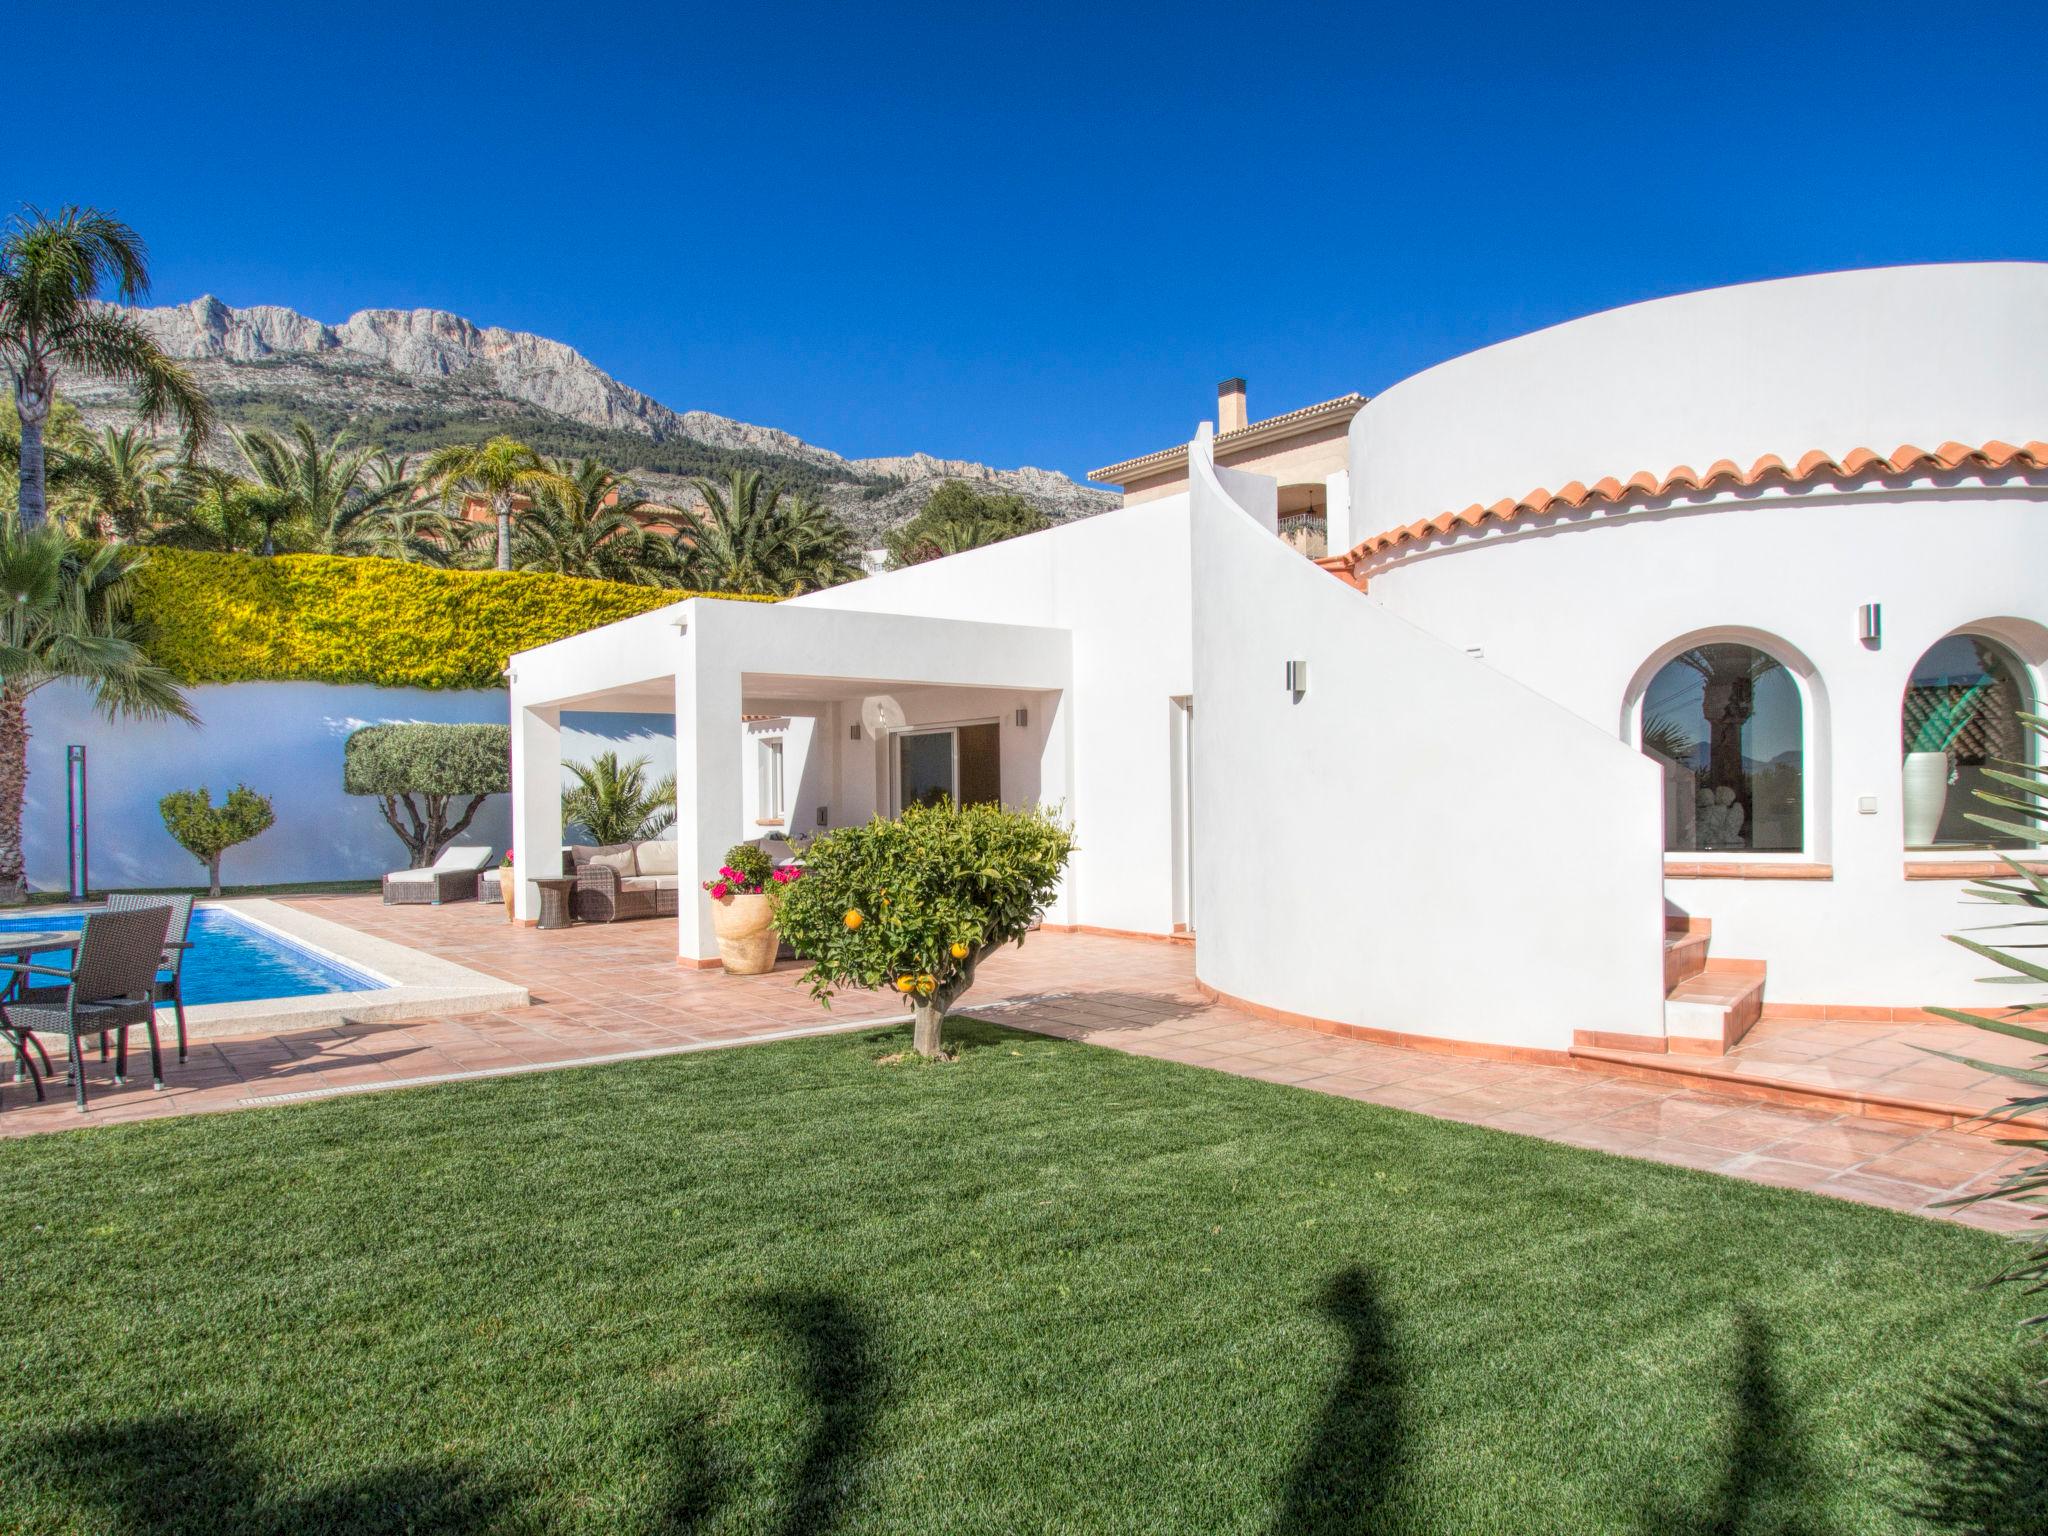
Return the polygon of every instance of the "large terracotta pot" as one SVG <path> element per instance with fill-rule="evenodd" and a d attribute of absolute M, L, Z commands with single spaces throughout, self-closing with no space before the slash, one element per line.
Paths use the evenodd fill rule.
<path fill-rule="evenodd" d="M 1926 848 L 1934 844 L 1946 804 L 1950 767 L 1947 752 L 1910 752 L 1905 755 L 1902 774 L 1905 843 L 1908 848 Z"/>
<path fill-rule="evenodd" d="M 774 924 L 774 907 L 771 898 L 764 894 L 726 896 L 713 902 L 713 925 L 723 966 L 727 972 L 742 975 L 762 974 L 772 970 L 777 958 L 778 936 Z"/>

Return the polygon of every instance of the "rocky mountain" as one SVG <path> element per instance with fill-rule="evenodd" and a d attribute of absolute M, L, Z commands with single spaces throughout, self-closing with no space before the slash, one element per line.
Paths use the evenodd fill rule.
<path fill-rule="evenodd" d="M 1008 470 L 921 454 L 853 461 L 781 431 L 702 411 L 678 412 L 613 378 L 568 345 L 536 335 L 477 325 L 437 310 L 365 310 L 335 327 L 277 306 L 232 307 L 210 296 L 184 304 L 135 312 L 170 354 L 184 360 L 215 401 L 225 422 L 276 427 L 303 416 L 325 433 L 348 427 L 356 437 L 396 452 L 417 453 L 449 442 L 508 432 L 555 454 L 595 454 L 638 478 L 656 499 L 688 501 L 687 477 L 750 467 L 830 503 L 870 536 L 913 515 L 939 482 L 962 479 L 1024 496 L 1056 520 L 1085 515 L 1116 505 L 1116 498 L 1056 472 L 1027 467 Z M 132 391 L 81 378 L 60 383 L 90 424 L 118 423 L 132 413 Z"/>

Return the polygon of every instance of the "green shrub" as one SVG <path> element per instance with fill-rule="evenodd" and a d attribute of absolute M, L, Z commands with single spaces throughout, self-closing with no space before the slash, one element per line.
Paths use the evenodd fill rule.
<path fill-rule="evenodd" d="M 343 790 L 351 794 L 376 796 L 388 824 L 405 844 L 415 869 L 431 865 L 444 848 L 468 828 L 487 797 L 510 791 L 510 729 L 508 725 L 476 724 L 401 723 L 365 727 L 351 734 L 344 746 Z M 450 822 L 450 807 L 454 799 L 469 796 L 468 805 Z"/>
<path fill-rule="evenodd" d="M 134 614 L 151 655 L 181 682 L 302 681 L 439 689 L 502 688 L 508 658 L 518 652 L 702 594 L 526 572 L 449 571 L 385 559 L 304 555 L 269 557 L 157 549 L 135 576 Z M 773 599 L 718 595 L 726 601 L 767 601 Z"/>
<path fill-rule="evenodd" d="M 778 913 L 778 928 L 802 957 L 812 962 L 807 978 L 816 997 L 827 1004 L 834 987 L 891 988 L 905 994 L 916 1015 L 916 1047 L 925 1056 L 938 1053 L 944 1013 L 971 985 L 980 960 L 1004 944 L 1019 942 L 1052 899 L 1074 845 L 1071 829 L 1048 810 L 981 805 L 958 808 L 946 803 L 822 835 L 806 847 L 802 878 L 785 887 Z"/>
<path fill-rule="evenodd" d="M 212 805 L 209 788 L 170 792 L 159 801 L 160 814 L 171 837 L 208 868 L 210 896 L 221 895 L 220 861 L 225 849 L 256 837 L 276 822 L 270 799 L 239 783 L 218 808 Z"/>

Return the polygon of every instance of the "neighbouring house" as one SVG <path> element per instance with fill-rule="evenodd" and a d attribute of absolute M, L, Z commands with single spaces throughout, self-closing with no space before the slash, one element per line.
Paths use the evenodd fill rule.
<path fill-rule="evenodd" d="M 1339 401 L 1344 462 L 1315 476 L 1233 405 L 1183 447 L 1100 472 L 1126 486 L 1122 510 L 772 606 L 685 601 L 517 655 L 511 664 L 515 837 L 522 848 L 558 844 L 563 712 L 642 713 L 675 739 L 683 870 L 709 873 L 728 843 L 778 819 L 796 831 L 848 824 L 929 796 L 1059 803 L 1078 826 L 1079 848 L 1047 925 L 1189 939 L 1204 986 L 1272 1014 L 1372 1034 L 1545 1054 L 1601 1044 L 1714 1053 L 1767 1007 L 1840 1016 L 2010 1001 L 1943 933 L 1975 921 L 1962 887 L 2009 847 L 1965 818 L 1988 763 L 2031 750 L 2009 717 L 2043 699 L 2048 624 L 2048 264 L 2000 263 L 1848 272 L 1697 293 L 1597 314 L 1454 359 L 1365 400 Z M 1336 552 L 1311 563 L 1279 538 L 1284 495 L 1321 484 Z M 708 910 L 685 902 L 677 933 L 684 964 L 715 964 Z"/>
<path fill-rule="evenodd" d="M 1349 425 L 1367 402 L 1363 394 L 1351 393 L 1256 422 L 1248 420 L 1248 385 L 1242 377 L 1219 383 L 1213 452 L 1216 465 L 1274 478 L 1281 538 L 1301 552 L 1316 558 L 1327 553 L 1333 525 L 1337 534 L 1336 548 L 1344 548 L 1349 504 Z M 1091 471 L 1089 479 L 1119 487 L 1126 507 L 1185 493 L 1189 485 L 1188 445 L 1179 444 Z"/>

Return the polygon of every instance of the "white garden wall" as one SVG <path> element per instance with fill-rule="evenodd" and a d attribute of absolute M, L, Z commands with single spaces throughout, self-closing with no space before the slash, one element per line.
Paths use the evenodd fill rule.
<path fill-rule="evenodd" d="M 1368 1028 L 1511 1047 L 1568 1050 L 1575 1031 L 1662 1034 L 1659 778 L 1650 762 L 1603 731 L 1341 584 L 1273 538 L 1237 498 L 1260 489 L 1212 466 L 1206 432 L 1190 449 L 1193 531 L 1197 972 L 1207 986 L 1264 1007 Z M 1511 767 L 1515 742 L 1541 744 L 1542 772 L 1520 777 Z M 1564 839 L 1551 815 L 1530 813 L 1554 800 L 1584 813 Z M 1298 699 L 1284 687 L 1287 661 L 1306 661 L 1309 686 Z"/>
<path fill-rule="evenodd" d="M 405 849 L 385 823 L 375 800 L 342 793 L 342 751 L 347 735 L 365 725 L 395 722 L 506 723 L 508 698 L 502 690 L 438 691 L 299 683 L 262 682 L 194 687 L 186 693 L 201 723 L 109 721 L 93 709 L 88 692 L 72 684 L 51 684 L 32 696 L 29 711 L 29 778 L 24 827 L 28 876 L 34 889 L 62 890 L 68 881 L 65 748 L 77 742 L 87 746 L 91 878 L 95 889 L 202 884 L 205 872 L 164 830 L 157 802 L 172 789 L 207 786 L 217 802 L 239 782 L 271 797 L 278 823 L 262 836 L 227 853 L 223 877 L 238 885 L 370 878 L 405 863 Z M 649 758 L 650 782 L 674 771 L 673 720 L 653 716 L 572 714 L 565 716 L 564 759 L 581 762 L 605 750 Z M 509 797 L 488 800 L 461 840 L 505 848 L 509 829 Z"/>

